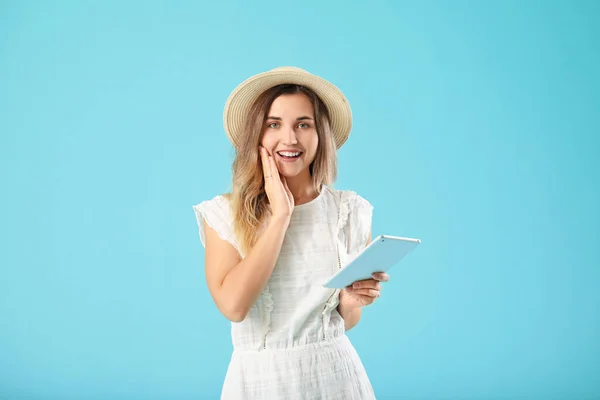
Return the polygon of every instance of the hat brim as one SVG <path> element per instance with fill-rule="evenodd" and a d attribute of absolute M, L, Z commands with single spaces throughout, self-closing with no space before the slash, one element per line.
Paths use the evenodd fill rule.
<path fill-rule="evenodd" d="M 296 84 L 304 86 L 314 91 L 327 107 L 330 117 L 331 130 L 337 150 L 347 141 L 352 127 L 352 112 L 348 101 L 343 93 L 335 85 L 320 77 L 299 69 L 277 69 L 258 74 L 245 80 L 232 92 L 227 100 L 224 110 L 224 126 L 227 136 L 234 146 L 238 147 L 240 137 L 243 133 L 245 119 L 251 106 L 264 91 L 281 84 Z"/>

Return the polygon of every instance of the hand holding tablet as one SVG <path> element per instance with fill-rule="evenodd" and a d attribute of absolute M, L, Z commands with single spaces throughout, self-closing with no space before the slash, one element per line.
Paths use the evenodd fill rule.
<path fill-rule="evenodd" d="M 341 269 L 326 282 L 323 286 L 329 288 L 342 289 L 359 280 L 372 279 L 374 273 L 379 272 L 386 272 L 420 244 L 420 239 L 406 238 L 385 235 L 381 235 L 376 238 L 355 258 L 351 262 Z"/>

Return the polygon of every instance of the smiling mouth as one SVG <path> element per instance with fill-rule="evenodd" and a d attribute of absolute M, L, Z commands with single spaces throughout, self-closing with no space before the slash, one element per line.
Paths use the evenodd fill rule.
<path fill-rule="evenodd" d="M 302 152 L 294 151 L 295 152 L 287 151 L 280 151 L 276 153 L 285 160 L 293 160 L 299 158 L 302 154 Z"/>

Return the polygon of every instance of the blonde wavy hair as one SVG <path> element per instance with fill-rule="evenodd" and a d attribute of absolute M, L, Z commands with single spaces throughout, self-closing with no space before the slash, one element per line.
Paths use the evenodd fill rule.
<path fill-rule="evenodd" d="M 268 199 L 264 189 L 264 184 L 261 160 L 259 153 L 259 146 L 264 132 L 269 110 L 275 99 L 282 95 L 302 93 L 309 98 L 313 106 L 318 142 L 315 158 L 309 168 L 315 190 L 320 193 L 323 185 L 332 185 L 337 175 L 337 163 L 336 146 L 331 132 L 329 113 L 324 103 L 313 91 L 306 87 L 293 84 L 285 84 L 276 86 L 263 92 L 252 105 L 245 121 L 244 134 L 238 143 L 232 168 L 232 191 L 228 196 L 230 203 L 234 234 L 242 252 L 247 252 L 252 248 L 260 234 L 260 229 L 268 214 Z"/>

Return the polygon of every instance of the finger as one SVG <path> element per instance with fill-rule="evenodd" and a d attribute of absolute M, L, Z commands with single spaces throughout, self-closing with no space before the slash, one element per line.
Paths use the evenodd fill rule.
<path fill-rule="evenodd" d="M 383 282 L 388 282 L 390 277 L 389 276 L 387 273 L 381 272 L 377 272 L 372 275 L 375 280 Z"/>
<path fill-rule="evenodd" d="M 364 306 L 372 304 L 375 300 L 375 298 L 370 296 L 361 295 L 357 295 L 356 298 L 358 302 L 361 306 Z"/>
<path fill-rule="evenodd" d="M 287 183 L 287 179 L 284 178 L 286 177 L 281 176 L 282 182 L 285 190 L 287 194 L 293 198 L 291 191 Z"/>
<path fill-rule="evenodd" d="M 367 285 L 371 283 L 378 282 L 374 279 L 371 278 L 360 280 L 353 282 L 352 286 L 353 285 L 357 284 L 358 285 L 367 284 Z"/>
<path fill-rule="evenodd" d="M 363 288 L 368 288 L 380 290 L 381 289 L 381 285 L 378 280 L 371 279 L 367 279 L 369 280 L 364 280 L 355 282 L 352 284 L 352 288 L 356 289 Z"/>
<path fill-rule="evenodd" d="M 372 298 L 376 298 L 380 296 L 380 292 L 379 290 L 366 288 L 367 289 L 352 289 L 351 292 L 354 295 L 359 295 L 368 297 Z"/>
<path fill-rule="evenodd" d="M 272 155 L 268 155 L 270 156 L 268 157 L 269 163 L 270 175 L 274 177 L 278 177 L 279 176 L 279 172 L 273 157 Z"/>
<path fill-rule="evenodd" d="M 260 146 L 259 148 L 263 170 L 263 174 L 265 178 L 270 175 L 270 171 L 269 156 L 266 149 L 264 147 Z"/>

